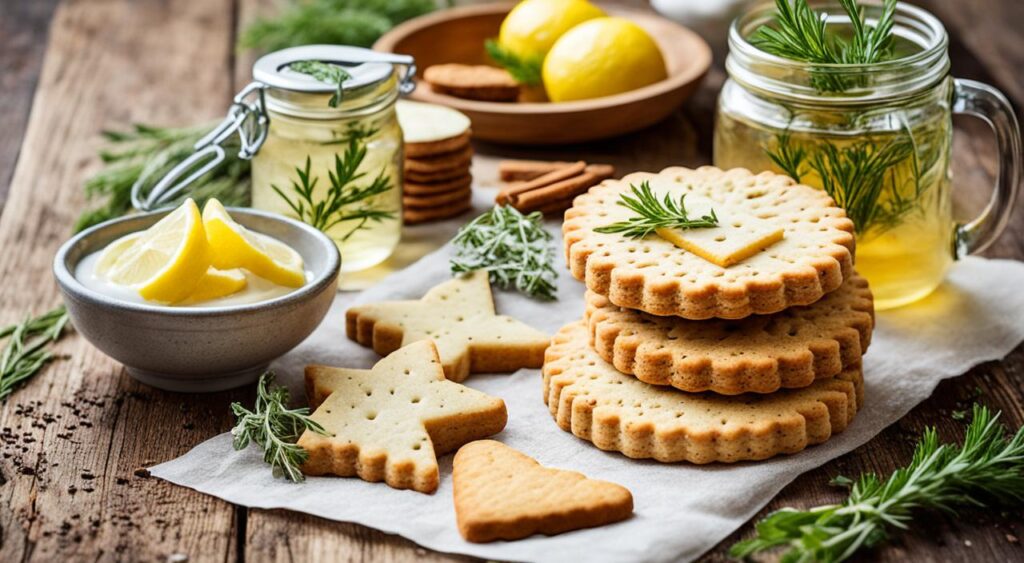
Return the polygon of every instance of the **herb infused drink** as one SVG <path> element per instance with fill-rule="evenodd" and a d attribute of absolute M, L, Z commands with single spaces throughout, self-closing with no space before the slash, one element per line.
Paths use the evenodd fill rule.
<path fill-rule="evenodd" d="M 861 2 L 846 0 L 809 4 L 804 0 L 778 0 L 773 4 L 761 4 L 736 20 L 730 31 L 730 53 L 725 64 L 729 75 L 720 95 L 714 143 L 714 164 L 722 168 L 741 167 L 779 172 L 827 192 L 854 222 L 857 234 L 856 267 L 871 283 L 877 309 L 885 309 L 916 301 L 937 288 L 955 258 L 983 249 L 1000 233 L 1013 202 L 1020 177 L 1020 134 L 1014 115 L 1004 97 L 987 85 L 950 77 L 946 32 L 935 17 L 916 7 L 890 0 Z M 1001 171 L 992 200 L 980 217 L 960 226 L 953 221 L 949 167 L 953 112 L 985 117 L 997 132 Z"/>

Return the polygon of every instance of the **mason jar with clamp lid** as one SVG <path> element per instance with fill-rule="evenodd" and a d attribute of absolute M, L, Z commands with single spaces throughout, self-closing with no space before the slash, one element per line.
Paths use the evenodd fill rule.
<path fill-rule="evenodd" d="M 395 110 L 397 97 L 414 89 L 415 64 L 411 57 L 346 46 L 313 45 L 284 49 L 259 58 L 253 66 L 253 82 L 237 94 L 225 120 L 195 145 L 196 153 L 178 165 L 145 195 L 133 189 L 133 205 L 144 210 L 159 208 L 180 194 L 190 183 L 220 163 L 224 157 L 223 143 L 237 134 L 238 157 L 251 160 L 252 207 L 300 219 L 325 232 L 337 243 L 342 256 L 340 286 L 345 287 L 345 274 L 361 271 L 379 264 L 390 256 L 401 236 L 403 141 Z"/>

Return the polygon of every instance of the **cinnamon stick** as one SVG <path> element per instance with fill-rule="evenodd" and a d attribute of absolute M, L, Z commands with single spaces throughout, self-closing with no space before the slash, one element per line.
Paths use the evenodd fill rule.
<path fill-rule="evenodd" d="M 586 167 L 586 163 L 582 161 L 578 161 L 567 166 L 556 169 L 528 181 L 512 184 L 502 189 L 496 197 L 496 203 L 501 204 L 515 203 L 519 195 L 565 180 L 583 173 Z"/>
<path fill-rule="evenodd" d="M 498 164 L 499 177 L 502 182 L 529 181 L 548 173 L 572 165 L 572 162 L 556 161 L 514 160 L 503 160 Z"/>
<path fill-rule="evenodd" d="M 581 174 L 532 190 L 518 194 L 510 199 L 510 203 L 520 211 L 526 212 L 543 208 L 555 202 L 570 200 L 576 196 L 586 192 L 590 188 L 613 175 L 615 169 L 608 165 L 588 165 Z"/>

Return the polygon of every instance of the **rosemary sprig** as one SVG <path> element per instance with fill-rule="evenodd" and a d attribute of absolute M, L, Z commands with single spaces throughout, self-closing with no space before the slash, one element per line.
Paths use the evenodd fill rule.
<path fill-rule="evenodd" d="M 61 337 L 69 319 L 64 306 L 60 306 L 35 318 L 28 317 L 20 323 L 0 328 L 0 339 L 8 339 L 0 355 L 0 401 L 6 400 L 16 387 L 29 379 L 55 357 L 46 347 Z"/>
<path fill-rule="evenodd" d="M 802 169 L 807 155 L 804 147 L 793 144 L 788 130 L 778 135 L 776 141 L 776 150 L 766 148 L 765 153 L 771 161 L 783 171 L 787 175 L 797 182 L 800 182 L 803 174 Z"/>
<path fill-rule="evenodd" d="M 239 38 L 239 47 L 272 51 L 294 46 L 316 44 L 330 44 L 369 47 L 383 34 L 399 23 L 437 9 L 434 0 L 306 0 L 291 2 L 290 6 L 272 18 L 258 19 L 247 27 Z"/>
<path fill-rule="evenodd" d="M 300 73 L 308 75 L 321 82 L 335 85 L 335 92 L 329 100 L 328 105 L 333 108 L 337 107 L 343 98 L 344 92 L 344 82 L 352 76 L 340 66 L 336 64 L 310 60 L 293 62 L 288 65 L 290 69 Z"/>
<path fill-rule="evenodd" d="M 122 216 L 132 210 L 130 194 L 132 186 L 136 181 L 141 181 L 145 193 L 172 168 L 193 152 L 193 145 L 217 124 L 209 123 L 191 127 L 169 128 L 137 124 L 129 132 L 105 131 L 103 135 L 108 144 L 99 154 L 106 167 L 86 181 L 84 188 L 87 199 L 102 200 L 102 204 L 82 213 L 74 227 L 76 232 L 110 219 Z M 190 185 L 189 191 L 170 203 L 175 204 L 191 196 L 201 206 L 208 198 L 216 198 L 228 206 L 248 206 L 250 199 L 249 162 L 237 157 L 236 139 L 232 138 L 225 143 L 225 161 Z"/>
<path fill-rule="evenodd" d="M 659 201 L 652 191 L 648 182 L 644 180 L 639 187 L 630 185 L 632 196 L 622 193 L 617 204 L 630 210 L 637 214 L 625 220 L 593 229 L 599 233 L 618 233 L 628 238 L 642 238 L 661 228 L 679 229 L 710 228 L 719 225 L 714 209 L 709 209 L 709 214 L 696 219 L 691 219 L 685 206 L 685 194 L 681 195 L 676 203 L 669 194 L 665 194 L 663 200 Z"/>
<path fill-rule="evenodd" d="M 926 429 L 908 466 L 896 470 L 885 482 L 873 474 L 864 474 L 853 485 L 847 500 L 841 504 L 816 507 L 806 511 L 783 509 L 772 514 L 756 524 L 757 537 L 733 544 L 730 553 L 733 557 L 744 558 L 755 553 L 783 546 L 789 547 L 781 560 L 792 562 L 818 561 L 841 562 L 860 550 L 884 542 L 892 529 L 907 529 L 915 511 L 922 509 L 936 509 L 952 513 L 962 506 L 982 508 L 998 505 L 1013 506 L 1024 502 L 1024 428 L 1008 438 L 1004 427 L 998 423 L 999 413 L 993 414 L 986 408 L 976 404 L 973 409 L 973 419 L 968 427 L 963 445 L 939 444 L 935 428 Z"/>
<path fill-rule="evenodd" d="M 256 403 L 251 411 L 237 402 L 231 403 L 231 410 L 238 420 L 231 431 L 234 450 L 243 450 L 253 441 L 264 451 L 264 461 L 271 465 L 275 477 L 285 476 L 295 483 L 305 480 L 300 468 L 307 458 L 309 453 L 295 443 L 306 429 L 327 436 L 323 427 L 309 417 L 309 408 L 288 409 L 289 394 L 287 388 L 280 386 L 269 388 L 274 378 L 273 371 L 262 374 L 258 382 Z"/>
<path fill-rule="evenodd" d="M 487 39 L 485 43 L 485 49 L 489 57 L 506 70 L 518 82 L 525 85 L 540 85 L 541 80 L 543 57 L 522 57 L 504 48 L 495 39 Z"/>
<path fill-rule="evenodd" d="M 851 36 L 848 40 L 828 30 L 828 14 L 817 12 L 809 7 L 807 0 L 775 0 L 776 12 L 773 25 L 761 25 L 749 38 L 750 43 L 766 52 L 792 60 L 824 64 L 873 64 L 887 59 L 892 53 L 892 31 L 897 0 L 885 0 L 880 16 L 873 26 L 867 24 L 865 12 L 856 0 L 839 0 L 840 5 L 850 20 Z M 828 70 L 811 68 L 812 85 L 820 90 L 828 92 L 842 92 L 863 81 L 835 74 Z"/>
<path fill-rule="evenodd" d="M 320 178 L 311 175 L 311 159 L 307 156 L 304 168 L 295 168 L 297 180 L 292 180 L 293 197 L 289 197 L 283 190 L 272 184 L 272 188 L 301 220 L 324 232 L 346 222 L 357 222 L 339 240 L 346 241 L 356 232 L 366 227 L 369 222 L 378 222 L 395 218 L 395 210 L 384 209 L 373 199 L 377 196 L 393 189 L 393 184 L 384 167 L 367 185 L 355 185 L 367 175 L 357 171 L 368 153 L 363 139 L 351 138 L 343 155 L 335 154 L 335 166 L 333 171 L 328 171 L 329 187 L 321 197 L 315 188 Z"/>
<path fill-rule="evenodd" d="M 554 250 L 551 243 L 553 236 L 543 228 L 543 216 L 539 211 L 524 215 L 511 206 L 496 206 L 459 229 L 452 242 L 456 250 L 449 263 L 453 274 L 460 274 L 481 270 L 489 271 L 490 282 L 504 288 L 514 286 L 517 290 L 539 299 L 556 300 L 556 285 L 557 273 L 553 267 Z"/>

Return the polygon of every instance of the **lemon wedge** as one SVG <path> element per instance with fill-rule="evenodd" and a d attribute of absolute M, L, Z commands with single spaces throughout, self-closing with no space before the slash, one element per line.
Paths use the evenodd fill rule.
<path fill-rule="evenodd" d="M 167 303 L 173 303 L 183 300 L 193 292 L 211 265 L 210 251 L 198 206 L 190 199 L 145 231 L 128 235 L 108 245 L 97 261 L 96 273 L 114 283 L 135 288 L 144 299 Z"/>
<path fill-rule="evenodd" d="M 224 270 L 243 268 L 255 275 L 277 284 L 292 287 L 301 287 L 305 282 L 305 275 L 302 258 L 297 252 L 285 244 L 267 236 L 250 231 L 233 220 L 220 202 L 215 199 L 209 199 L 204 208 L 202 218 L 209 244 L 212 250 L 212 265 L 216 268 Z"/>
<path fill-rule="evenodd" d="M 239 269 L 221 270 L 211 267 L 207 271 L 193 291 L 184 302 L 189 304 L 193 304 L 228 296 L 239 292 L 246 288 L 248 284 L 245 274 Z"/>

